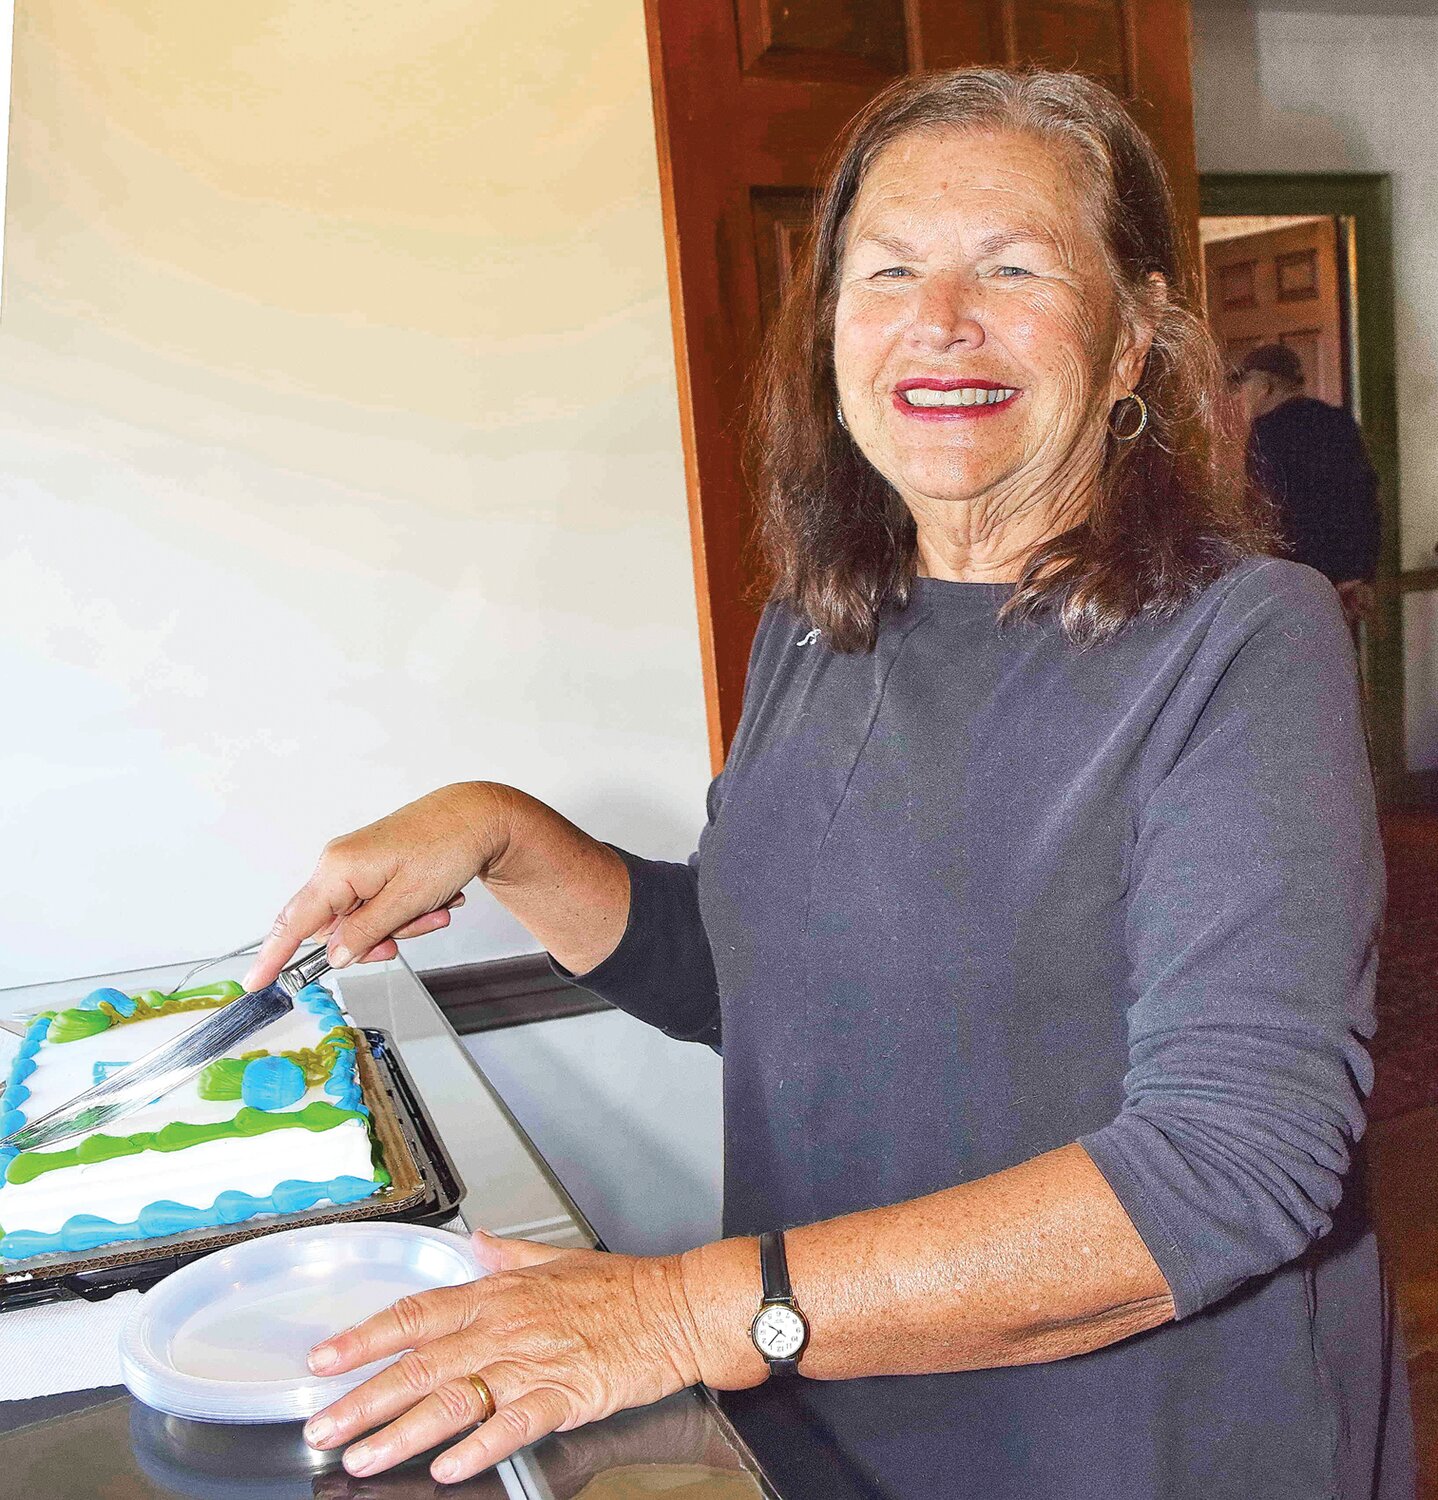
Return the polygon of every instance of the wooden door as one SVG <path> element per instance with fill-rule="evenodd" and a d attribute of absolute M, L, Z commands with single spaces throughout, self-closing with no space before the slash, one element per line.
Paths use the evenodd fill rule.
<path fill-rule="evenodd" d="M 888 82 L 906 73 L 970 65 L 1030 63 L 1087 71 L 1126 96 L 1166 162 L 1195 247 L 1198 195 L 1189 81 L 1189 0 L 645 0 L 711 754 L 720 767 L 740 714 L 744 673 L 764 586 L 751 542 L 753 511 L 740 466 L 746 386 L 768 315 L 781 294 L 827 156 L 848 121 Z"/>
<path fill-rule="evenodd" d="M 1203 253 L 1209 322 L 1221 347 L 1234 365 L 1251 349 L 1267 343 L 1285 343 L 1297 353 L 1304 367 L 1307 394 L 1336 406 L 1347 405 L 1346 372 L 1337 218 L 1315 216 L 1279 227 L 1207 241 Z"/>

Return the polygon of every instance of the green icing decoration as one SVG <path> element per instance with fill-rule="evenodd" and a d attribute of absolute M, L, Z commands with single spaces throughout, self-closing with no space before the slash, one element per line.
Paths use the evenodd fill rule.
<path fill-rule="evenodd" d="M 111 1028 L 179 1013 L 217 1008 L 242 995 L 243 987 L 234 980 L 226 980 L 169 994 L 156 990 L 145 990 L 132 997 L 137 1002 L 133 1014 L 125 1016 L 103 1001 L 96 1010 L 86 1010 L 76 1007 L 52 1014 L 52 1023 L 46 1038 L 47 1042 L 62 1043 L 71 1042 L 93 1036 Z"/>
<path fill-rule="evenodd" d="M 154 1132 L 138 1132 L 129 1136 L 92 1135 L 68 1150 L 23 1152 L 11 1161 L 4 1180 L 16 1185 L 32 1181 L 47 1172 L 153 1150 L 172 1152 L 221 1139 L 262 1135 L 281 1129 L 299 1128 L 323 1133 L 351 1119 L 364 1120 L 364 1115 L 317 1100 L 299 1111 L 271 1113 L 244 1107 L 230 1120 L 201 1124 L 173 1122 Z"/>
<path fill-rule="evenodd" d="M 375 1180 L 381 1189 L 389 1187 L 392 1183 L 392 1178 L 385 1165 L 379 1140 L 372 1128 L 371 1133 L 371 1160 L 373 1173 Z"/>
<path fill-rule="evenodd" d="M 328 1080 L 333 1070 L 337 1052 L 344 1050 L 353 1051 L 354 1044 L 347 1027 L 335 1027 L 313 1048 L 296 1049 L 273 1053 L 262 1049 L 247 1052 L 237 1057 L 226 1057 L 208 1065 L 200 1074 L 198 1089 L 201 1098 L 211 1101 L 227 1101 L 241 1098 L 243 1072 L 249 1061 L 269 1056 L 281 1056 L 294 1062 L 302 1071 L 308 1088 L 318 1087 Z"/>
<path fill-rule="evenodd" d="M 64 1043 L 80 1040 L 107 1031 L 113 1023 L 112 1015 L 101 1009 L 90 1011 L 75 1008 L 60 1012 L 53 1020 L 46 1036 L 47 1042 Z"/>
<path fill-rule="evenodd" d="M 201 1098 L 210 1101 L 226 1101 L 239 1099 L 241 1095 L 243 1074 L 246 1066 L 251 1061 L 270 1054 L 262 1049 L 248 1052 L 236 1057 L 225 1057 L 208 1064 L 201 1072 L 198 1083 L 198 1091 Z"/>

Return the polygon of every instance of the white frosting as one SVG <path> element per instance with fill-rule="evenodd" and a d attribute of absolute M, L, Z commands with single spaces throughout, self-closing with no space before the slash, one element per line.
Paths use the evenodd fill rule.
<path fill-rule="evenodd" d="M 0 1223 L 6 1232 L 56 1233 L 74 1214 L 92 1214 L 122 1224 L 134 1222 L 145 1207 L 160 1200 L 209 1209 L 221 1192 L 234 1191 L 267 1198 L 282 1181 L 324 1182 L 339 1176 L 375 1178 L 369 1129 L 364 1119 L 350 1119 L 326 1131 L 313 1131 L 297 1125 L 258 1136 L 224 1138 L 169 1152 L 151 1151 L 47 1171 L 29 1182 L 0 1184 Z M 31 1097 L 20 1106 L 30 1121 L 93 1085 L 96 1062 L 128 1063 L 215 1015 L 214 1009 L 183 1012 L 116 1026 L 96 1035 L 64 1043 L 43 1043 L 35 1056 L 36 1070 L 25 1082 Z M 103 1133 L 127 1135 L 157 1130 L 172 1122 L 207 1124 L 233 1119 L 243 1101 L 201 1099 L 198 1077 L 142 1109 L 131 1112 Z M 329 1023 L 299 1007 L 237 1046 L 229 1056 L 260 1050 L 276 1053 L 317 1047 L 330 1028 Z M 277 1115 L 296 1112 L 317 1101 L 335 1104 L 320 1083 Z M 73 1149 L 84 1137 L 76 1135 L 56 1149 Z"/>
<path fill-rule="evenodd" d="M 325 1132 L 311 1132 L 299 1127 L 263 1136 L 212 1141 L 170 1153 L 152 1151 L 48 1172 L 27 1183 L 7 1184 L 0 1192 L 0 1220 L 6 1231 L 56 1232 L 75 1214 L 93 1214 L 120 1224 L 134 1223 L 145 1206 L 163 1200 L 208 1210 L 222 1191 L 234 1190 L 266 1198 L 282 1180 L 324 1182 L 339 1176 L 374 1177 L 368 1130 L 362 1121 L 350 1120 Z"/>

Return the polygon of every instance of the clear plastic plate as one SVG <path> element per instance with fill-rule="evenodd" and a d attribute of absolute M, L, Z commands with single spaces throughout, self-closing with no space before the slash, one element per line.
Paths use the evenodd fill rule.
<path fill-rule="evenodd" d="M 443 1230 L 398 1223 L 353 1223 L 307 1227 L 260 1237 L 211 1254 L 176 1271 L 140 1298 L 120 1333 L 119 1354 L 124 1383 L 139 1400 L 164 1413 L 206 1421 L 252 1424 L 306 1419 L 393 1361 L 391 1357 L 342 1375 L 318 1378 L 309 1372 L 305 1358 L 313 1344 L 385 1308 L 403 1295 L 471 1281 L 483 1274 L 466 1238 Z"/>

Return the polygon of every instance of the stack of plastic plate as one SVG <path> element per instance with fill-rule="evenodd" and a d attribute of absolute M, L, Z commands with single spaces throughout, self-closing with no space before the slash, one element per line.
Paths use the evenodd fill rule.
<path fill-rule="evenodd" d="M 123 1379 L 135 1397 L 165 1414 L 231 1424 L 305 1420 L 392 1362 L 396 1354 L 340 1376 L 315 1377 L 305 1359 L 315 1343 L 385 1308 L 404 1295 L 470 1282 L 483 1274 L 466 1239 L 446 1231 L 405 1224 L 353 1223 L 303 1228 L 252 1239 L 204 1257 L 178 1270 L 140 1298 L 121 1332 L 119 1350 Z"/>

